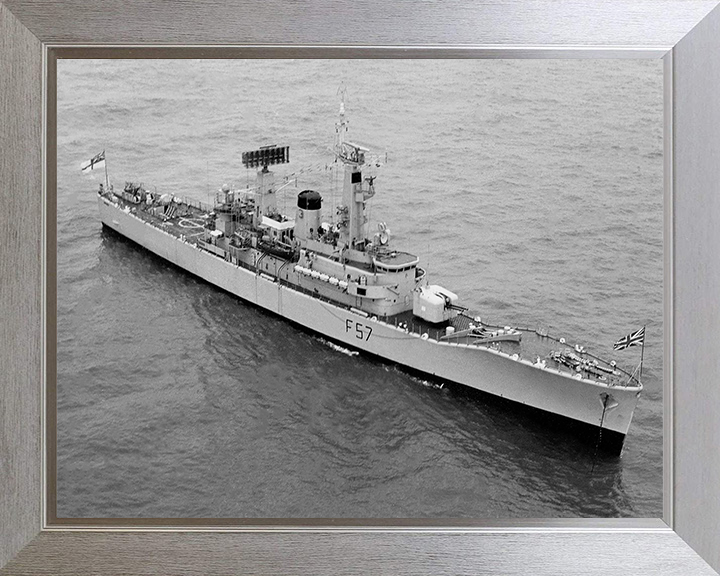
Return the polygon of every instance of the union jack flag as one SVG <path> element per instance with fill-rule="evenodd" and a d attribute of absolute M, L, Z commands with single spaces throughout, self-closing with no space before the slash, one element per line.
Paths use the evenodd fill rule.
<path fill-rule="evenodd" d="M 644 344 L 645 332 L 645 326 L 640 329 L 622 338 L 615 343 L 613 347 L 614 350 L 622 350 L 629 347 Z"/>

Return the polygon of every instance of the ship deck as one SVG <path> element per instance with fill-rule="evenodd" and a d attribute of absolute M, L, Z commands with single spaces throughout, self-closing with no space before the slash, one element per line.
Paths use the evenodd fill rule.
<path fill-rule="evenodd" d="M 104 197 L 124 208 L 129 208 L 135 216 L 164 231 L 178 238 L 183 238 L 186 242 L 195 243 L 204 233 L 204 227 L 208 217 L 209 211 L 200 204 L 186 203 L 171 205 L 175 208 L 168 214 L 157 215 L 140 206 L 119 200 L 108 195 Z"/>
<path fill-rule="evenodd" d="M 609 361 L 600 358 L 587 351 L 537 328 L 521 327 L 511 327 L 520 333 L 521 337 L 519 342 L 507 340 L 488 343 L 478 343 L 480 336 L 470 335 L 446 339 L 447 327 L 452 327 L 456 333 L 469 330 L 471 325 L 493 331 L 503 329 L 507 327 L 478 321 L 465 313 L 461 313 L 442 324 L 433 324 L 415 316 L 411 310 L 400 314 L 379 320 L 392 325 L 405 327 L 410 333 L 427 334 L 428 339 L 443 342 L 469 345 L 496 350 L 518 360 L 523 359 L 538 364 L 544 361 L 547 368 L 555 369 L 570 376 L 592 381 L 611 386 L 638 386 L 639 382 L 631 373 L 618 366 L 612 366 Z M 578 371 L 549 357 L 551 352 L 570 352 L 575 356 L 588 363 L 594 362 L 608 371 L 599 370 L 600 375 L 583 370 Z"/>
<path fill-rule="evenodd" d="M 204 233 L 204 226 L 208 217 L 208 213 L 198 207 L 185 204 L 178 205 L 177 212 L 174 216 L 168 217 L 158 217 L 144 210 L 137 210 L 136 215 L 175 236 L 179 238 L 184 237 L 186 241 L 195 243 Z"/>

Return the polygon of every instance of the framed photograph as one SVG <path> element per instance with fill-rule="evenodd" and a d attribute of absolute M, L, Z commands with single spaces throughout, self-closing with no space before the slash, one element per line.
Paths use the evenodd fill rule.
<path fill-rule="evenodd" d="M 531 557 L 536 573 L 618 571 L 618 552 L 634 573 L 708 573 L 718 566 L 716 535 L 719 515 L 708 479 L 720 465 L 713 455 L 716 390 L 704 385 L 716 374 L 714 328 L 719 309 L 710 296 L 720 280 L 712 255 L 717 104 L 711 99 L 720 71 L 706 52 L 720 26 L 714 3 L 667 4 L 665 15 L 634 5 L 600 18 L 594 42 L 566 48 L 524 28 L 502 40 L 506 24 L 486 25 L 474 46 L 462 47 L 472 30 L 436 22 L 435 35 L 450 48 L 419 46 L 415 32 L 400 33 L 394 43 L 404 48 L 312 47 L 322 32 L 312 26 L 286 47 L 270 28 L 247 40 L 272 46 L 176 47 L 82 47 L 78 30 L 65 23 L 59 36 L 23 2 L 0 4 L 7 57 L 3 62 L 4 140 L 26 152 L 3 164 L 3 181 L 44 194 L 11 194 L 4 244 L 3 309 L 9 386 L 4 386 L 5 483 L 13 496 L 1 501 L 8 525 L 2 570 L 36 572 L 60 562 L 74 566 L 89 554 L 109 570 L 133 572 L 138 556 L 153 554 L 153 570 L 243 572 L 421 571 L 524 573 Z M 626 45 L 639 12 L 659 20 L 644 42 Z M 37 261 L 15 250 L 22 238 L 36 238 Z M 94 41 L 107 44 L 124 40 L 103 29 Z M 228 45 L 228 31 L 220 25 L 212 42 Z M 463 380 L 462 373 L 482 371 L 493 377 Z M 379 27 L 372 43 L 382 44 L 389 30 Z M 577 39 L 578 30 L 569 25 L 564 43 Z"/>
<path fill-rule="evenodd" d="M 96 518 L 230 519 L 325 518 L 650 517 L 662 516 L 662 275 L 663 271 L 662 60 L 285 59 L 62 59 L 57 64 L 57 270 L 57 349 L 47 344 L 57 364 L 57 421 L 57 477 L 49 481 L 49 499 L 59 524 Z"/>

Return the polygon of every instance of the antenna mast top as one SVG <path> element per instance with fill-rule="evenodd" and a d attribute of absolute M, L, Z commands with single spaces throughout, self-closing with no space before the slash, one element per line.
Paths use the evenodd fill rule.
<path fill-rule="evenodd" d="M 336 152 L 341 148 L 344 141 L 344 133 L 348 131 L 348 122 L 345 116 L 345 99 L 347 90 L 343 82 L 341 83 L 337 93 L 341 97 L 339 113 L 339 121 L 336 125 Z"/>
<path fill-rule="evenodd" d="M 345 140 L 344 136 L 348 129 L 349 122 L 345 116 L 345 99 L 347 90 L 344 83 L 339 86 L 338 93 L 341 97 L 339 113 L 339 121 L 336 125 L 336 141 L 334 151 L 337 158 L 347 165 L 362 166 L 365 162 L 365 153 L 370 150 L 361 146 Z"/>

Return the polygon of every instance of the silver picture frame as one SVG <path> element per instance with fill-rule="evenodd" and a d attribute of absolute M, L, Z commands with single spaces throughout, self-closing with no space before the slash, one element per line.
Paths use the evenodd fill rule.
<path fill-rule="evenodd" d="M 720 179 L 720 11 L 715 0 L 614 1 L 606 3 L 505 0 L 501 2 L 397 3 L 391 8 L 378 1 L 334 6 L 320 0 L 306 5 L 234 0 L 218 3 L 125 2 L 0 0 L 0 187 L 4 209 L 0 219 L 0 574 L 173 573 L 286 573 L 315 574 L 359 573 L 596 574 L 714 574 L 720 567 L 720 416 L 720 337 L 720 262 L 716 255 L 720 240 L 718 187 Z M 505 58 L 663 58 L 664 66 L 665 145 L 664 464 L 664 510 L 663 519 L 609 519 L 430 521 L 425 520 L 277 522 L 241 526 L 157 523 L 140 527 L 131 523 L 59 525 L 48 511 L 54 418 L 54 402 L 45 385 L 54 378 L 54 359 L 46 357 L 46 342 L 56 336 L 50 322 L 55 286 L 45 280 L 55 257 L 45 243 L 54 233 L 54 82 L 54 64 L 58 55 L 99 54 L 151 57 L 184 51 L 200 57 Z"/>

